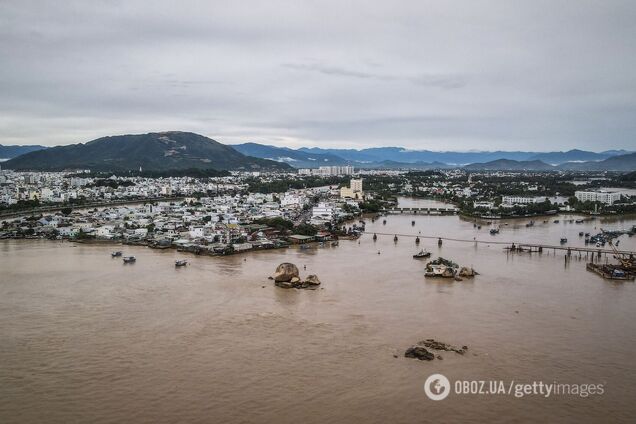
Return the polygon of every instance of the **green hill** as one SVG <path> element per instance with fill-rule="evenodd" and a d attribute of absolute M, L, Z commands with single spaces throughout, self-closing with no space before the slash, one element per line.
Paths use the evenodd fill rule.
<path fill-rule="evenodd" d="M 32 170 L 55 171 L 73 169 L 90 169 L 96 171 L 120 171 L 137 170 L 141 167 L 145 171 L 192 169 L 241 170 L 246 171 L 291 170 L 290 166 L 283 163 L 246 156 L 230 147 L 198 134 L 187 132 L 172 131 L 168 132 L 103 137 L 83 144 L 60 146 L 24 154 L 3 163 L 3 168 L 18 170 Z"/>

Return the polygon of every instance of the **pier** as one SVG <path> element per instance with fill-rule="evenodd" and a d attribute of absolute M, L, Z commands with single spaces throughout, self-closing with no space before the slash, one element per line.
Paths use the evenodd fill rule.
<path fill-rule="evenodd" d="M 417 234 L 404 234 L 372 232 L 365 231 L 363 234 L 374 234 L 378 236 L 403 237 L 438 240 L 479 244 L 510 246 L 514 245 L 518 248 L 536 249 L 534 251 L 546 251 L 551 250 L 556 251 L 558 250 L 570 253 L 576 252 L 598 254 L 611 254 L 632 255 L 636 256 L 636 251 L 616 250 L 593 247 L 578 247 L 563 245 L 555 245 L 531 243 L 527 243 L 515 241 L 484 240 L 474 239 L 462 239 L 427 235 Z"/>
<path fill-rule="evenodd" d="M 381 213 L 394 214 L 436 215 L 453 215 L 458 213 L 459 209 L 453 206 L 447 207 L 438 207 L 420 208 L 412 207 L 414 208 L 404 207 L 400 208 L 400 207 L 385 208 L 380 210 Z"/>

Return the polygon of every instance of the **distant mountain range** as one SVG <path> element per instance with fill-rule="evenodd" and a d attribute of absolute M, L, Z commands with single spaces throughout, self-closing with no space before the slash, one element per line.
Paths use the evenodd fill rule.
<path fill-rule="evenodd" d="M 5 151 L 12 155 L 23 153 L 1 164 L 3 168 L 22 170 L 44 170 L 89 169 L 97 171 L 127 171 L 132 170 L 157 171 L 195 169 L 238 170 L 291 170 L 295 168 L 315 168 L 320 166 L 349 164 L 358 168 L 379 169 L 415 169 L 422 170 L 464 167 L 469 170 L 534 170 L 538 171 L 559 170 L 603 170 L 636 171 L 636 153 L 622 150 L 610 150 L 598 153 L 580 150 L 574 150 L 542 153 L 523 151 L 508 152 L 504 151 L 437 152 L 425 150 L 410 150 L 398 147 L 383 147 L 358 150 L 309 148 L 292 149 L 254 143 L 247 143 L 230 146 L 224 145 L 204 136 L 188 132 L 171 131 L 167 132 L 104 137 L 86 143 L 48 148 L 41 146 L 0 146 L 0 152 Z"/>
<path fill-rule="evenodd" d="M 281 162 L 287 163 L 297 168 L 311 168 L 319 166 L 334 165 L 343 165 L 348 163 L 348 161 L 338 156 L 328 153 L 313 153 L 300 150 L 296 150 L 254 143 L 243 143 L 245 144 L 233 145 L 231 147 L 245 155 Z"/>
<path fill-rule="evenodd" d="M 7 145 L 9 146 L 0 145 L 0 160 L 7 160 L 21 155 L 27 153 L 34 151 L 41 150 L 47 148 L 45 146 L 35 145 L 26 145 L 22 146 L 18 145 Z"/>
<path fill-rule="evenodd" d="M 601 161 L 572 162 L 568 162 L 555 166 L 551 165 L 539 160 L 527 161 L 519 161 L 502 159 L 483 163 L 476 163 L 465 166 L 464 169 L 471 170 L 527 170 L 538 171 L 561 170 L 596 171 L 632 171 L 636 170 L 636 152 L 617 156 L 613 156 Z"/>
<path fill-rule="evenodd" d="M 204 136 L 188 132 L 171 131 L 167 132 L 105 137 L 81 144 L 54 147 L 24 154 L 2 163 L 3 168 L 18 170 L 40 170 L 49 171 L 71 169 L 90 169 L 96 171 L 122 171 L 137 170 L 141 167 L 145 171 L 180 170 L 189 169 L 244 170 L 248 171 L 269 170 L 291 170 L 290 166 L 284 163 L 246 156 L 234 149 Z"/>
<path fill-rule="evenodd" d="M 438 152 L 426 150 L 410 150 L 399 147 L 385 147 L 356 150 L 350 149 L 301 148 L 296 150 L 252 143 L 231 146 L 245 154 L 285 162 L 297 168 L 347 164 L 367 168 L 408 168 L 417 169 L 448 168 L 475 164 L 476 168 L 487 164 L 494 169 L 510 166 L 514 169 L 552 169 L 556 166 L 567 163 L 575 169 L 571 162 L 578 163 L 583 167 L 585 162 L 600 162 L 612 157 L 632 153 L 624 150 L 603 151 L 599 153 L 574 149 L 575 150 L 542 153 L 523 151 L 504 151 Z M 497 162 L 504 160 L 511 162 Z"/>

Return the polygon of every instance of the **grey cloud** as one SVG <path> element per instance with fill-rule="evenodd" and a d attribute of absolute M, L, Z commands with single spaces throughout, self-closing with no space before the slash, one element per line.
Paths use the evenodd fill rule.
<path fill-rule="evenodd" d="M 301 2 L 280 0 L 244 2 L 154 0 L 151 8 L 144 0 L 47 2 L 46 0 L 0 1 L 0 144 L 69 144 L 111 134 L 177 129 L 195 131 L 229 143 L 251 141 L 294 146 L 364 146 L 397 145 L 409 148 L 478 149 L 515 149 L 530 146 L 537 150 L 580 148 L 599 150 L 610 148 L 636 149 L 636 40 L 636 3 L 632 1 L 576 2 L 561 0 L 503 1 L 342 1 Z"/>

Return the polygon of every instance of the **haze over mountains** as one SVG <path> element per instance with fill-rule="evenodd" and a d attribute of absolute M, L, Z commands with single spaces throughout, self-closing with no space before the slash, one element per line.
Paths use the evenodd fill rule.
<path fill-rule="evenodd" d="M 361 149 L 332 149 L 308 148 L 292 149 L 253 143 L 225 145 L 207 137 L 190 132 L 171 131 L 155 133 L 104 137 L 85 143 L 47 148 L 40 146 L 0 146 L 0 152 L 14 157 L 1 165 L 5 168 L 20 170 L 43 170 L 88 169 L 99 171 L 126 171 L 142 169 L 149 171 L 196 169 L 239 170 L 291 170 L 295 168 L 313 168 L 330 165 L 352 165 L 359 168 L 394 169 L 438 169 L 463 167 L 470 170 L 605 170 L 628 171 L 636 170 L 636 154 L 622 150 L 610 150 L 599 153 L 574 149 L 565 152 L 497 151 L 474 151 L 464 152 L 417 150 L 410 150 L 398 147 L 385 147 Z"/>
<path fill-rule="evenodd" d="M 580 170 L 591 169 L 613 169 L 612 166 L 616 166 L 618 170 L 624 170 L 625 166 L 636 168 L 629 158 L 622 161 L 605 162 L 607 159 L 631 153 L 623 150 L 604 151 L 599 153 L 574 149 L 564 152 L 498 151 L 474 151 L 464 152 L 417 150 L 410 150 L 399 147 L 386 147 L 362 149 L 332 149 L 310 148 L 291 149 L 252 143 L 246 143 L 232 146 L 237 150 L 247 155 L 285 162 L 297 168 L 349 164 L 360 167 L 371 168 L 408 168 L 421 169 L 448 168 L 465 166 L 469 169 L 521 169 L 535 170 L 576 169 Z"/>

